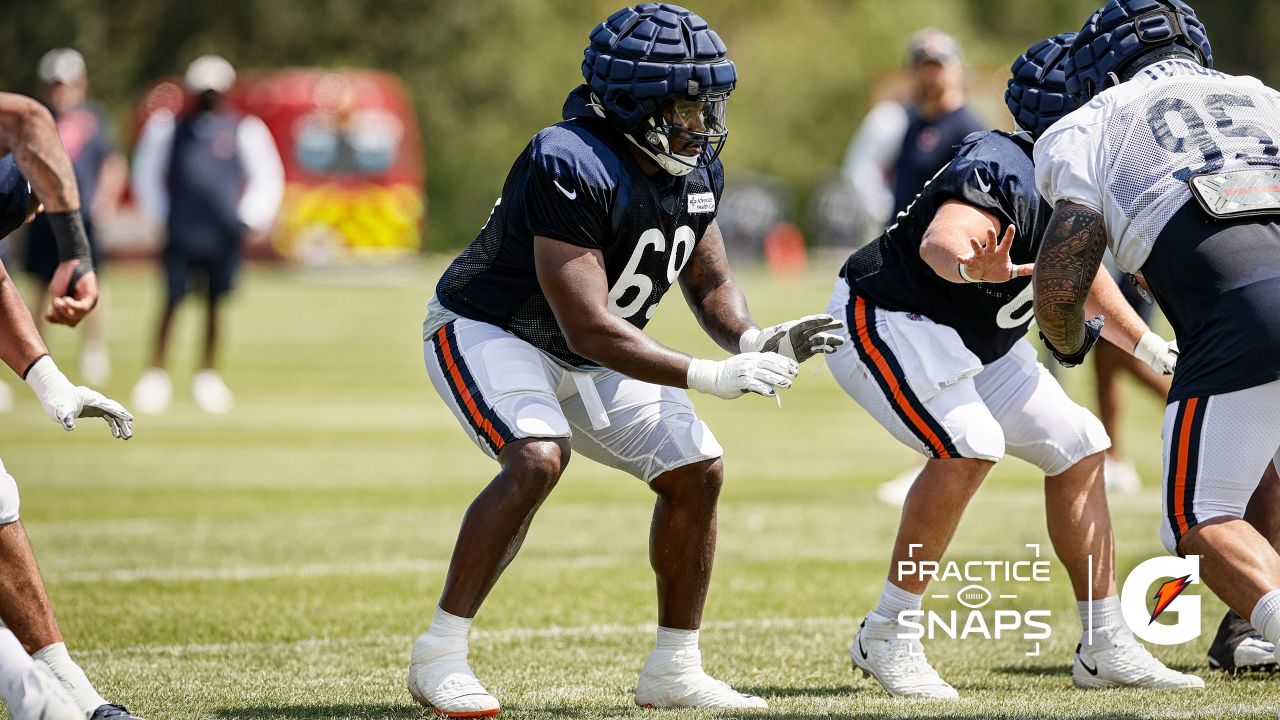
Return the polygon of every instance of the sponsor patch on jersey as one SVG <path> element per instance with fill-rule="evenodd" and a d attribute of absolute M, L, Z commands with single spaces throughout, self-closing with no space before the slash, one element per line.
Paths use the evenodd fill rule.
<path fill-rule="evenodd" d="M 692 193 L 687 196 L 687 212 L 691 214 L 702 213 L 710 213 L 715 212 L 716 207 L 714 193 L 710 192 Z"/>

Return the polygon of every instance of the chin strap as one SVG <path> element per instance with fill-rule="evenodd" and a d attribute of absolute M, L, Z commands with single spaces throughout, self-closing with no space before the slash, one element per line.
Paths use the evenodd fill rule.
<path fill-rule="evenodd" d="M 696 165 L 688 165 L 672 157 L 668 154 L 654 152 L 650 147 L 636 139 L 632 133 L 624 133 L 627 139 L 654 161 L 667 173 L 677 177 L 687 175 L 694 169 Z"/>

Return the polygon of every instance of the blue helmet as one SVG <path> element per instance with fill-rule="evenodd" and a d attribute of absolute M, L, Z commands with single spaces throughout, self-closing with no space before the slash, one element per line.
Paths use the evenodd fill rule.
<path fill-rule="evenodd" d="M 1182 0 L 1111 0 L 1094 12 L 1077 35 L 1067 60 L 1067 90 L 1082 104 L 1118 80 L 1127 70 L 1136 67 L 1139 60 L 1153 60 L 1177 47 L 1193 54 L 1202 65 L 1209 68 L 1213 66 L 1211 48 L 1205 28 L 1189 5 Z"/>
<path fill-rule="evenodd" d="M 701 17 L 677 5 L 646 3 L 618 10 L 591 32 L 581 71 L 605 117 L 669 173 L 682 176 L 699 165 L 709 165 L 719 153 L 728 134 L 724 122 L 725 101 L 736 84 L 736 71 L 723 42 Z M 672 141 L 678 138 L 697 155 L 674 153 Z"/>
<path fill-rule="evenodd" d="M 1053 124 L 1078 106 L 1074 99 L 1066 92 L 1066 75 L 1063 63 L 1076 33 L 1062 33 L 1038 42 L 1015 60 L 1011 67 L 1012 75 L 1008 82 L 1005 97 L 1006 104 L 1018 126 L 1036 139 Z"/>

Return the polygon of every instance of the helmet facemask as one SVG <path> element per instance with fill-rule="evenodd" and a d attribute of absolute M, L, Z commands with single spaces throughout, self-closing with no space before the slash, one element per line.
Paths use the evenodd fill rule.
<path fill-rule="evenodd" d="M 681 98 L 665 102 L 647 118 L 645 125 L 638 132 L 628 133 L 627 137 L 669 174 L 682 177 L 698 167 L 710 167 L 721 151 L 728 135 L 725 117 L 728 93 L 706 94 L 696 98 Z"/>

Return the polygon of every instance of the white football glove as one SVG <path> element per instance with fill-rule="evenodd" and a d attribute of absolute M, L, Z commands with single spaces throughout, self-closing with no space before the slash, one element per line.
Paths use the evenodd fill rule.
<path fill-rule="evenodd" d="M 788 389 L 799 371 L 796 361 L 775 353 L 746 352 L 721 361 L 692 359 L 687 374 L 687 384 L 690 389 L 728 399 L 735 399 L 748 392 L 775 398 L 779 389 Z"/>
<path fill-rule="evenodd" d="M 1179 353 L 1176 341 L 1167 341 L 1154 332 L 1149 331 L 1141 337 L 1133 351 L 1134 356 L 1149 366 L 1156 373 L 1164 375 L 1172 375 L 1175 369 Z"/>
<path fill-rule="evenodd" d="M 740 338 L 740 352 L 775 352 L 798 362 L 803 362 L 818 353 L 831 354 L 845 342 L 844 338 L 829 331 L 841 329 L 845 324 L 831 315 L 822 314 L 808 316 L 761 329 L 749 329 Z"/>
<path fill-rule="evenodd" d="M 81 417 L 101 417 L 105 419 L 114 437 L 127 440 L 133 436 L 131 414 L 120 404 L 87 387 L 73 385 L 57 367 L 52 358 L 46 355 L 38 360 L 29 370 L 25 380 L 36 394 L 48 417 L 69 431 L 75 429 L 75 419 Z"/>

